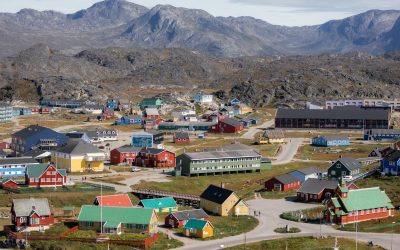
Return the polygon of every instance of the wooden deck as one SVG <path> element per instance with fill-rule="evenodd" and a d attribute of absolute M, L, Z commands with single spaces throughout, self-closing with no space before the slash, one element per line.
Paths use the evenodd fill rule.
<path fill-rule="evenodd" d="M 133 189 L 132 192 L 134 195 L 141 199 L 157 198 L 168 197 L 173 197 L 178 204 L 184 206 L 190 206 L 198 208 L 200 204 L 200 197 L 196 195 L 185 194 L 179 193 L 168 192 L 156 190 L 142 189 Z"/>

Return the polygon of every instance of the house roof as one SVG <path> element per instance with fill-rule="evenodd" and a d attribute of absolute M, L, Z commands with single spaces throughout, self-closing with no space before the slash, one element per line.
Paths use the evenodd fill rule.
<path fill-rule="evenodd" d="M 386 157 L 385 158 L 386 160 L 391 161 L 398 161 L 400 158 L 400 150 L 395 150 L 395 151 L 391 153 Z"/>
<path fill-rule="evenodd" d="M 189 134 L 184 132 L 176 132 L 174 136 L 175 138 L 180 139 L 189 139 Z"/>
<path fill-rule="evenodd" d="M 316 138 L 322 138 L 328 141 L 335 140 L 349 140 L 348 136 L 344 135 L 340 135 L 339 134 L 335 135 L 322 135 Z"/>
<path fill-rule="evenodd" d="M 140 152 L 142 148 L 140 147 L 136 147 L 128 145 L 125 145 L 123 146 L 115 149 L 118 151 L 122 153 L 136 153 Z"/>
<path fill-rule="evenodd" d="M 300 181 L 299 179 L 290 174 L 283 174 L 285 175 L 281 175 L 274 177 L 273 178 L 277 180 L 283 184 L 287 184 Z"/>
<path fill-rule="evenodd" d="M 400 135 L 400 130 L 392 129 L 369 129 L 371 130 L 367 130 L 366 132 L 372 135 Z"/>
<path fill-rule="evenodd" d="M 204 190 L 202 194 L 201 193 L 200 198 L 219 204 L 223 204 L 234 192 L 234 191 L 223 188 L 213 185 L 209 185 L 206 190 Z"/>
<path fill-rule="evenodd" d="M 103 206 L 122 207 L 133 207 L 132 203 L 128 195 L 126 194 L 117 194 L 115 195 L 97 196 L 95 202 L 97 202 L 99 206 Z"/>
<path fill-rule="evenodd" d="M 148 199 L 144 199 L 140 201 L 140 203 L 143 207 L 148 208 L 157 209 L 162 208 L 177 207 L 177 204 L 173 197 L 165 197 L 164 198 Z"/>
<path fill-rule="evenodd" d="M 37 125 L 32 125 L 30 126 L 25 128 L 13 134 L 13 136 L 27 138 L 25 137 L 29 137 L 37 133 L 48 130 L 52 130 L 51 129 Z"/>
<path fill-rule="evenodd" d="M 141 120 L 144 118 L 142 116 L 138 115 L 131 115 L 127 116 L 124 116 L 125 119 L 130 120 Z"/>
<path fill-rule="evenodd" d="M 69 140 L 66 145 L 57 150 L 57 152 L 74 155 L 80 155 L 90 153 L 103 153 L 103 151 L 102 151 L 92 144 L 79 139 L 72 139 L 74 140 Z"/>
<path fill-rule="evenodd" d="M 348 170 L 354 170 L 358 169 L 362 167 L 361 163 L 352 157 L 350 156 L 345 156 L 343 157 L 338 159 L 337 161 L 341 162 Z"/>
<path fill-rule="evenodd" d="M 156 155 L 161 153 L 168 150 L 163 149 L 153 148 L 144 148 L 139 152 L 144 153 L 146 153 Z"/>
<path fill-rule="evenodd" d="M 6 158 L 0 159 L 0 165 L 4 165 L 17 164 L 15 165 L 22 164 L 38 164 L 38 162 L 34 159 L 31 157 L 17 157 L 13 158 Z"/>
<path fill-rule="evenodd" d="M 194 219 L 200 219 L 207 218 L 208 216 L 208 214 L 202 209 L 193 209 L 195 210 L 190 210 L 180 211 L 172 213 L 172 217 L 173 216 L 179 221 L 185 221 L 193 218 Z"/>
<path fill-rule="evenodd" d="M 159 115 L 158 109 L 154 108 L 146 108 L 145 111 L 146 114 L 149 115 Z"/>
<path fill-rule="evenodd" d="M 338 182 L 334 180 L 322 180 L 320 179 L 310 178 L 305 181 L 297 192 L 304 193 L 314 194 L 318 194 L 319 193 L 325 189 L 335 190 L 338 185 Z"/>
<path fill-rule="evenodd" d="M 66 136 L 70 138 L 73 138 L 78 139 L 83 138 L 86 134 L 86 136 L 88 135 L 84 132 L 68 132 L 70 133 L 66 133 Z"/>
<path fill-rule="evenodd" d="M 389 198 L 384 191 L 381 191 L 377 186 L 372 188 L 368 188 L 353 190 L 348 190 L 348 198 L 343 198 L 337 197 L 343 205 L 347 212 L 351 212 L 352 211 L 369 209 L 378 208 L 382 207 L 393 208 L 393 206 Z"/>
<path fill-rule="evenodd" d="M 308 175 L 317 173 L 321 173 L 324 172 L 320 169 L 316 167 L 306 167 L 308 168 L 304 168 L 296 170 L 295 170 L 289 173 L 297 172 L 302 173 L 304 175 Z"/>
<path fill-rule="evenodd" d="M 91 222 L 103 222 L 111 224 L 127 223 L 132 224 L 150 224 L 151 219 L 154 214 L 153 209 L 142 208 L 122 207 L 103 207 L 91 205 L 82 205 L 80 213 L 78 217 L 78 221 Z"/>
<path fill-rule="evenodd" d="M 15 213 L 17 217 L 26 216 L 30 216 L 34 210 L 37 214 L 38 214 L 42 216 L 46 215 L 50 215 L 51 213 L 50 207 L 47 198 L 28 198 L 24 199 L 13 199 L 13 208 Z"/>
<path fill-rule="evenodd" d="M 190 229 L 194 228 L 195 229 L 201 230 L 209 223 L 212 227 L 212 225 L 209 221 L 205 220 L 193 219 L 189 219 L 187 223 L 185 224 L 183 228 L 186 229 Z"/>
<path fill-rule="evenodd" d="M 40 178 L 42 174 L 46 171 L 48 167 L 49 167 L 54 165 L 48 164 L 40 164 L 36 165 L 28 165 L 26 169 L 26 173 L 28 178 Z M 67 176 L 66 171 L 65 169 L 57 169 L 58 173 L 63 176 Z"/>
<path fill-rule="evenodd" d="M 273 139 L 281 139 L 285 138 L 284 134 L 282 130 L 267 130 L 265 131 L 263 136 L 266 138 Z"/>
<path fill-rule="evenodd" d="M 242 126 L 242 123 L 240 121 L 230 118 L 226 118 L 222 120 L 221 121 L 221 122 L 232 126 L 237 127 Z"/>
<path fill-rule="evenodd" d="M 276 116 L 276 119 L 282 119 L 286 118 L 291 119 L 355 119 L 364 120 L 362 119 L 379 120 L 388 120 L 390 115 L 390 111 L 388 110 L 364 109 L 360 108 L 353 109 L 329 109 L 323 110 L 301 109 L 278 109 Z"/>
<path fill-rule="evenodd" d="M 38 148 L 37 149 L 33 149 L 27 152 L 23 153 L 24 158 L 25 157 L 29 157 L 38 158 L 47 157 L 51 156 L 51 151 L 47 150 L 42 150 Z"/>

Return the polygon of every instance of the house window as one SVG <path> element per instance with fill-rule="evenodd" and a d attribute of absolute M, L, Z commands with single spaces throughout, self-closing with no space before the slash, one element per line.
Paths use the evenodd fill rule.
<path fill-rule="evenodd" d="M 370 214 L 370 209 L 368 209 L 367 211 L 366 209 L 366 214 Z"/>
<path fill-rule="evenodd" d="M 334 170 L 332 170 L 331 173 L 331 175 L 336 175 L 336 171 Z"/>
<path fill-rule="evenodd" d="M 20 223 L 22 223 L 26 222 L 26 217 L 20 217 Z"/>
<path fill-rule="evenodd" d="M 31 218 L 30 220 L 30 224 L 33 225 L 39 224 L 39 218 Z"/>
<path fill-rule="evenodd" d="M 84 222 L 84 226 L 87 227 L 93 227 L 94 226 L 94 222 Z"/>
<path fill-rule="evenodd" d="M 361 210 L 360 213 L 360 215 L 364 215 L 364 210 Z"/>

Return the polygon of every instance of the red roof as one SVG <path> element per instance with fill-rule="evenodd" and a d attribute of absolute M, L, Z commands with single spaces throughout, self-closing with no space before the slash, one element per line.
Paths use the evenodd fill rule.
<path fill-rule="evenodd" d="M 128 195 L 126 194 L 116 194 L 118 195 L 114 195 L 100 196 L 96 197 L 95 204 L 97 205 L 104 206 L 123 207 L 133 207 L 132 203 Z"/>

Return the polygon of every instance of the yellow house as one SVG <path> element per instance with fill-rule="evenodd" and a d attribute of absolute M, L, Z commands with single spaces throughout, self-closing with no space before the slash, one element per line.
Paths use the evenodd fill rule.
<path fill-rule="evenodd" d="M 183 228 L 183 234 L 188 237 L 204 238 L 208 238 L 213 236 L 214 228 L 210 221 L 204 220 L 194 219 L 192 218 L 187 221 Z"/>
<path fill-rule="evenodd" d="M 234 108 L 236 111 L 235 113 L 242 114 L 240 115 L 251 113 L 253 112 L 253 109 L 249 106 L 243 103 L 242 103 L 235 105 Z"/>
<path fill-rule="evenodd" d="M 257 142 L 260 144 L 277 144 L 284 143 L 285 141 L 285 137 L 283 131 L 279 130 L 267 130 L 263 135 L 259 137 Z"/>
<path fill-rule="evenodd" d="M 105 153 L 100 150 L 95 146 L 82 140 L 72 139 L 74 140 L 69 140 L 67 144 L 63 147 L 52 153 L 52 162 L 56 163 L 57 167 L 65 169 L 69 172 L 80 172 L 103 171 L 104 167 Z"/>
<path fill-rule="evenodd" d="M 248 205 L 238 196 L 232 191 L 224 188 L 213 185 L 211 185 L 200 195 L 200 207 L 209 212 L 217 215 L 224 216 L 229 216 L 233 215 L 237 216 L 242 215 L 249 215 L 249 210 Z"/>

